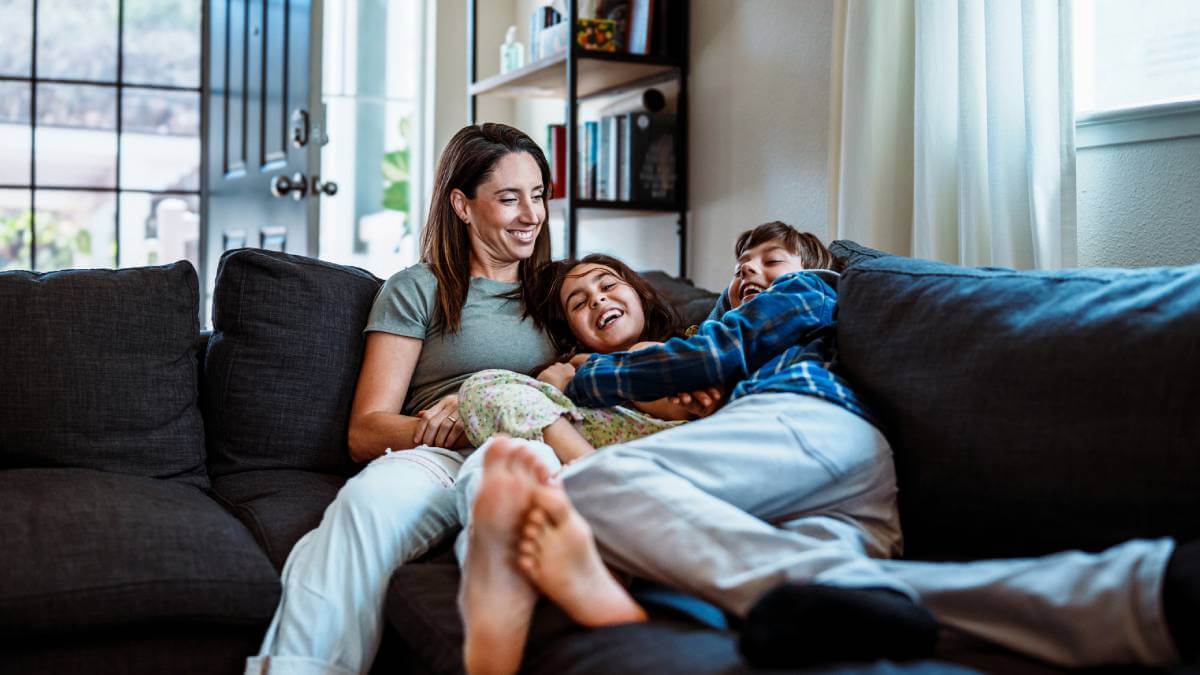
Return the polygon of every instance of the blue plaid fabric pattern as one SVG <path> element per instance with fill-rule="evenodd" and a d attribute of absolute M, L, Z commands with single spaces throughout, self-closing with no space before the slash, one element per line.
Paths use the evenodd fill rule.
<path fill-rule="evenodd" d="M 632 352 L 594 355 L 577 370 L 565 393 L 580 406 L 597 407 L 616 405 L 630 400 L 645 401 L 713 386 L 730 392 L 729 400 L 760 393 L 793 393 L 820 397 L 875 423 L 874 419 L 843 377 L 837 374 L 835 333 L 836 291 L 813 273 L 797 272 L 783 276 L 753 300 L 701 323 L 698 332 L 688 339 L 674 338 L 662 345 Z"/>

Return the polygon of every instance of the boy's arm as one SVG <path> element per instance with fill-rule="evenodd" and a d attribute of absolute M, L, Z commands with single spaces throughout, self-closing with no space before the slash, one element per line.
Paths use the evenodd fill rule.
<path fill-rule="evenodd" d="M 695 391 L 714 386 L 724 389 L 746 378 L 771 358 L 803 339 L 807 333 L 832 323 L 836 299 L 834 292 L 824 283 L 804 273 L 796 273 L 780 279 L 769 289 L 737 309 L 727 313 L 719 320 L 705 321 L 694 336 L 688 339 L 674 338 L 663 344 L 635 351 L 592 356 L 577 371 L 563 391 L 580 406 L 595 407 L 614 405 L 626 401 L 648 401 L 686 391 Z"/>

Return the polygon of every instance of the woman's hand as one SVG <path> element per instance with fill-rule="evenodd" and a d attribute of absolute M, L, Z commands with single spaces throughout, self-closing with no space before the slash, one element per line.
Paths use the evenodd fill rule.
<path fill-rule="evenodd" d="M 700 418 L 709 416 L 723 404 L 723 396 L 721 390 L 715 387 L 711 387 L 706 389 L 693 392 L 685 392 L 667 398 L 674 404 L 681 406 L 691 414 Z"/>
<path fill-rule="evenodd" d="M 555 387 L 561 391 L 565 391 L 566 387 L 573 378 L 576 370 L 575 366 L 569 363 L 555 363 L 544 369 L 536 378 L 540 381 L 545 382 Z"/>
<path fill-rule="evenodd" d="M 450 394 L 443 397 L 430 407 L 417 413 L 417 417 L 420 419 L 414 432 L 413 446 L 427 445 L 440 448 L 453 449 L 461 446 L 465 437 L 465 430 L 458 416 L 459 400 L 457 394 Z"/>

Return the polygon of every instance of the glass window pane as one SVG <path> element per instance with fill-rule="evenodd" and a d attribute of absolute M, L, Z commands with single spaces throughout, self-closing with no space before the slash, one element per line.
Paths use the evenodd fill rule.
<path fill-rule="evenodd" d="M 200 158 L 200 95 L 188 92 L 169 92 L 130 88 L 123 91 L 123 101 L 121 147 L 121 188 L 128 189 L 169 190 L 198 190 Z"/>
<path fill-rule="evenodd" d="M 36 192 L 35 226 L 37 235 L 35 257 L 38 272 L 72 268 L 108 268 L 114 266 L 116 258 L 115 219 L 115 192 L 55 190 L 40 190 Z"/>
<path fill-rule="evenodd" d="M 128 83 L 155 84 L 194 87 L 200 87 L 201 0 L 155 0 L 151 2 L 126 2 L 124 13 L 124 45 L 123 80 Z"/>
<path fill-rule="evenodd" d="M 32 52 L 32 0 L 0 0 L 0 26 L 5 26 L 5 33 L 0 42 L 0 75 L 29 76 Z"/>
<path fill-rule="evenodd" d="M 37 90 L 36 155 L 36 182 L 41 185 L 92 187 L 116 187 L 116 88 L 106 86 L 39 84 Z"/>
<path fill-rule="evenodd" d="M 30 124 L 30 97 L 31 85 L 25 82 L 0 81 L 0 147 L 3 151 L 3 161 L 0 161 L 0 184 L 19 185 L 28 185 L 30 181 L 30 160 L 32 131 Z"/>
<path fill-rule="evenodd" d="M 110 82 L 116 79 L 118 33 L 117 28 L 118 0 L 89 0 L 83 3 L 76 0 L 38 0 L 38 73 L 39 77 L 93 80 Z"/>
<path fill-rule="evenodd" d="M 1139 2 L 1124 0 L 1089 0 L 1075 3 L 1073 11 L 1075 26 L 1075 82 L 1076 110 L 1081 111 L 1102 111 L 1177 101 L 1200 99 L 1200 3 L 1193 0 L 1143 0 Z"/>
<path fill-rule="evenodd" d="M 414 140 L 410 121 L 414 112 L 411 104 L 339 97 L 328 100 L 327 111 L 328 134 L 340 142 L 327 144 L 322 150 L 322 179 L 338 183 L 338 198 L 320 198 L 320 249 L 322 259 L 362 267 L 378 275 L 389 275 L 417 260 L 415 228 L 411 226 L 415 205 L 412 182 Z"/>
<path fill-rule="evenodd" d="M 121 193 L 120 267 L 164 264 L 180 260 L 189 260 L 199 270 L 199 244 L 200 230 L 199 197 L 195 195 L 170 195 L 135 193 Z"/>
<path fill-rule="evenodd" d="M 31 193 L 27 190 L 13 190 L 0 190 L 0 271 L 16 269 L 31 269 L 30 243 L 31 231 Z"/>
<path fill-rule="evenodd" d="M 324 11 L 323 90 L 327 95 L 374 96 L 411 99 L 416 97 L 423 30 L 420 20 L 422 13 L 420 0 L 393 0 L 389 2 L 366 2 L 326 3 Z"/>

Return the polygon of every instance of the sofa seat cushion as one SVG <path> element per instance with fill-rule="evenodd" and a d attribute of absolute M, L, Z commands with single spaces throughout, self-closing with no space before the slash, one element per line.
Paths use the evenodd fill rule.
<path fill-rule="evenodd" d="M 1095 269 L 1031 272 L 972 269 L 894 256 L 861 263 L 846 271 L 839 285 L 838 348 L 845 375 L 879 416 L 894 449 L 907 554 L 919 557 L 1011 557 L 1079 548 L 1095 550 L 1135 537 L 1174 536 L 1187 541 L 1200 535 L 1200 369 L 1200 266 L 1135 270 Z"/>
<path fill-rule="evenodd" d="M 736 632 L 712 628 L 709 618 L 720 610 L 695 598 L 658 586 L 642 584 L 632 593 L 646 609 L 652 621 L 587 630 L 572 622 L 560 609 L 545 600 L 537 606 L 531 623 L 522 672 L 530 674 L 569 675 L 624 673 L 679 673 L 723 675 L 755 671 L 739 656 Z M 448 675 L 462 672 L 462 651 L 463 630 L 456 600 L 461 574 L 455 562 L 434 562 L 403 565 L 392 575 L 385 607 L 387 621 L 423 672 Z M 841 664 L 805 669 L 803 673 L 857 675 L 896 673 L 969 675 L 975 671 L 945 662 L 926 661 L 907 664 L 881 663 Z"/>
<path fill-rule="evenodd" d="M 253 534 L 277 570 L 281 570 L 291 550 L 300 537 L 318 525 L 327 506 L 334 498 L 346 479 L 340 476 L 297 470 L 277 469 L 246 472 L 218 477 L 213 480 L 213 493 Z"/>
<path fill-rule="evenodd" d="M 190 263 L 180 261 L 171 265 L 113 270 L 69 270 L 44 273 L 0 272 L 0 434 L 0 469 L 48 467 L 89 468 L 156 478 L 170 478 L 201 487 L 207 486 L 204 451 L 205 436 L 198 400 L 196 341 L 199 333 L 198 279 Z"/>
<path fill-rule="evenodd" d="M 218 267 L 213 306 L 213 331 L 206 356 L 203 398 L 210 474 L 216 476 L 261 469 L 298 469 L 347 475 L 358 469 L 350 460 L 347 445 L 348 420 L 364 347 L 363 329 L 381 281 L 365 271 L 295 255 L 252 249 L 240 249 L 224 254 Z"/>
<path fill-rule="evenodd" d="M 270 619 L 279 597 L 278 575 L 245 527 L 198 488 L 173 482 L 80 469 L 19 469 L 0 472 L 0 538 L 4 543 L 4 563 L 0 572 L 0 634 L 41 635 L 78 630 L 151 623 L 205 623 L 263 625 Z"/>

